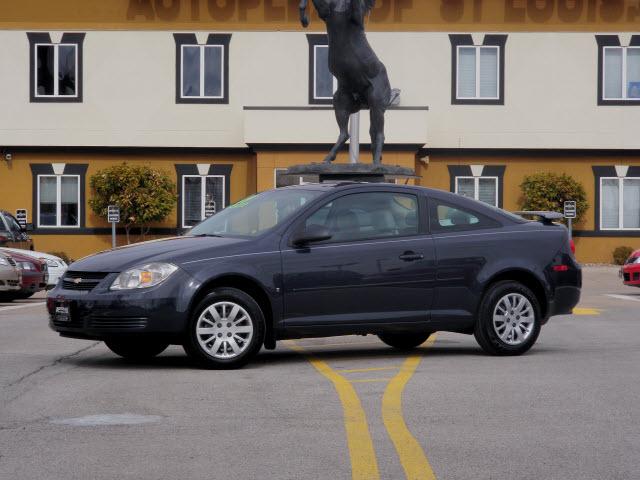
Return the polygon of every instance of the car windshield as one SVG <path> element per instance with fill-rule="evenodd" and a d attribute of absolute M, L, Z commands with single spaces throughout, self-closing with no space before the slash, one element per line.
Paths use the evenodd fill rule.
<path fill-rule="evenodd" d="M 318 190 L 306 190 L 297 188 L 293 189 L 272 190 L 248 197 L 224 209 L 192 228 L 188 235 L 193 236 L 242 236 L 255 237 L 278 225 L 310 201 L 319 196 L 322 192 Z"/>

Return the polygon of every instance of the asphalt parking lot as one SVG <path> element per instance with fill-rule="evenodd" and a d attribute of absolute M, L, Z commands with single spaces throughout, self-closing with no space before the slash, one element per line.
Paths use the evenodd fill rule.
<path fill-rule="evenodd" d="M 173 347 L 156 359 L 143 365 L 130 365 L 109 352 L 101 343 L 60 338 L 48 328 L 42 297 L 0 306 L 0 479 L 225 479 L 351 479 L 594 479 L 640 479 L 640 290 L 622 286 L 613 267 L 586 267 L 583 299 L 574 314 L 551 319 L 530 354 L 512 359 L 484 356 L 472 337 L 441 332 L 412 354 L 394 352 L 375 337 L 349 337 L 281 342 L 275 352 L 263 351 L 253 363 L 240 371 L 207 371 L 194 369 L 180 347 Z"/>

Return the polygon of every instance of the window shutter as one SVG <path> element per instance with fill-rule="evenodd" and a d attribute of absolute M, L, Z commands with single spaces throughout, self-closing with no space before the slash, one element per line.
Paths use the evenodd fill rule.
<path fill-rule="evenodd" d="M 494 98 L 498 97 L 498 48 L 484 48 L 480 48 L 480 97 L 485 98 Z"/>
<path fill-rule="evenodd" d="M 623 180 L 624 184 L 623 193 L 623 228 L 640 228 L 640 178 L 628 178 Z"/>
<path fill-rule="evenodd" d="M 457 96 L 460 98 L 476 98 L 476 47 L 459 47 L 458 66 L 458 73 Z"/>
<path fill-rule="evenodd" d="M 604 74 L 605 78 L 604 91 L 605 98 L 622 98 L 622 54 L 623 52 L 621 48 L 606 48 L 604 51 Z"/>
<path fill-rule="evenodd" d="M 600 199 L 602 223 L 601 228 L 619 228 L 619 179 L 602 179 L 601 200 Z"/>
<path fill-rule="evenodd" d="M 491 205 L 496 206 L 497 179 L 493 178 L 479 178 L 479 200 L 483 202 Z"/>

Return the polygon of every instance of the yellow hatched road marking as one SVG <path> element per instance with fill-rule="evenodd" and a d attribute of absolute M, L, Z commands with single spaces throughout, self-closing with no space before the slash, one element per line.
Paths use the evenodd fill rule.
<path fill-rule="evenodd" d="M 308 361 L 326 378 L 332 382 L 339 396 L 343 409 L 344 420 L 351 463 L 353 480 L 375 480 L 380 478 L 376 456 L 369 430 L 367 420 L 359 398 L 352 384 L 344 377 L 335 371 L 325 362 L 309 354 L 301 347 L 289 341 L 290 348 L 306 356 Z"/>
<path fill-rule="evenodd" d="M 339 370 L 340 373 L 354 373 L 367 372 L 380 371 L 393 370 L 397 370 L 401 367 L 397 366 L 390 366 L 388 367 L 378 367 L 366 368 L 362 368 Z"/>
<path fill-rule="evenodd" d="M 599 315 L 601 312 L 601 310 L 593 308 L 574 308 L 573 310 L 573 314 L 576 315 Z"/>
<path fill-rule="evenodd" d="M 383 382 L 387 382 L 392 379 L 388 377 L 386 378 L 375 378 L 365 379 L 351 380 L 351 383 L 374 383 Z"/>
<path fill-rule="evenodd" d="M 409 430 L 403 418 L 402 405 L 402 393 L 407 383 L 420 363 L 422 356 L 417 353 L 407 358 L 397 375 L 391 380 L 384 393 L 382 401 L 382 410 L 383 422 L 394 445 L 399 457 L 407 479 L 414 480 L 436 480 L 435 475 L 421 446 Z M 424 343 L 426 347 L 433 345 L 436 335 L 434 334 Z"/>

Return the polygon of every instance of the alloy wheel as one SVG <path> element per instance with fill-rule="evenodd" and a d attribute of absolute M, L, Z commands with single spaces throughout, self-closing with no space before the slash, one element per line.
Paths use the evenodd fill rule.
<path fill-rule="evenodd" d="M 531 335 L 534 329 L 535 317 L 535 312 L 531 303 L 527 297 L 519 293 L 510 293 L 503 296 L 496 304 L 493 314 L 493 327 L 495 332 L 502 341 L 509 345 L 520 345 L 526 341 Z"/>
<path fill-rule="evenodd" d="M 247 311 L 239 304 L 229 301 L 222 301 L 213 304 L 203 310 L 196 323 L 196 335 L 201 348 L 209 355 L 218 359 L 229 359 L 237 357 L 248 348 L 254 333 L 254 326 L 251 318 Z"/>

